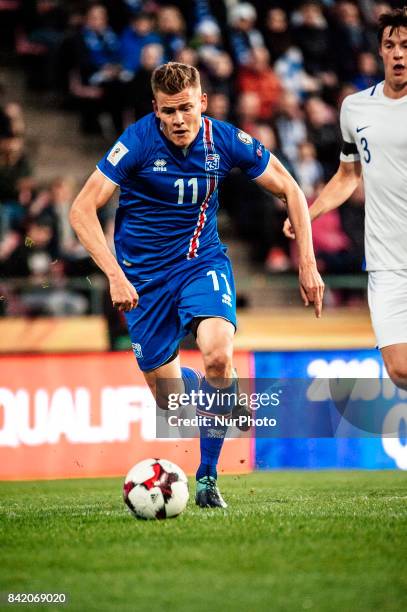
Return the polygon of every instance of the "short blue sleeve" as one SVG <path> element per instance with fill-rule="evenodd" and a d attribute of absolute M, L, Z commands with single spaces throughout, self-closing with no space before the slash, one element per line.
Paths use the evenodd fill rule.
<path fill-rule="evenodd" d="M 258 178 L 266 169 L 270 156 L 270 152 L 265 148 L 263 144 L 245 132 L 233 127 L 232 136 L 232 161 L 234 166 L 238 167 L 251 179 Z"/>
<path fill-rule="evenodd" d="M 134 178 L 134 174 L 139 169 L 141 161 L 141 152 L 142 148 L 140 139 L 135 132 L 134 123 L 126 129 L 113 146 L 106 154 L 96 165 L 99 171 L 114 183 L 120 186 L 131 177 Z"/>

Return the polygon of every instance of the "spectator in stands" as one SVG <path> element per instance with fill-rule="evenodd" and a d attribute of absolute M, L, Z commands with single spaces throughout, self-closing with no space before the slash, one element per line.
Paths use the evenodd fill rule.
<path fill-rule="evenodd" d="M 335 59 L 336 71 L 340 79 L 345 80 L 350 80 L 356 75 L 356 67 L 355 58 L 361 51 L 369 51 L 369 40 L 364 26 L 362 22 L 358 6 L 348 0 L 341 0 L 336 6 L 336 19 L 333 34 L 333 49 L 335 53 Z"/>
<path fill-rule="evenodd" d="M 11 277 L 18 274 L 17 269 L 13 266 L 16 263 L 14 255 L 16 253 L 21 241 L 21 235 L 17 230 L 9 229 L 2 235 L 0 235 L 0 279 L 3 278 Z"/>
<path fill-rule="evenodd" d="M 202 22 L 211 20 L 219 24 L 226 24 L 226 19 L 227 15 L 226 8 L 226 4 L 225 0 L 193 0 L 192 2 L 189 0 L 179 0 L 179 7 L 187 19 L 188 16 L 188 21 L 190 25 L 191 32 L 196 32 L 196 28 Z M 186 6 L 190 7 L 189 13 L 185 10 Z"/>
<path fill-rule="evenodd" d="M 67 22 L 67 8 L 64 2 L 57 0 L 24 0 L 20 5 L 20 25 L 17 31 L 16 42 L 16 50 L 22 59 L 26 69 L 27 83 L 30 88 L 37 89 L 49 89 L 55 85 L 56 66 L 57 52 L 64 36 L 64 32 Z"/>
<path fill-rule="evenodd" d="M 282 202 L 260 188 L 254 182 L 249 180 L 241 171 L 236 169 L 225 180 L 221 189 L 221 202 L 222 210 L 227 212 L 239 236 L 243 240 L 248 241 L 252 260 L 257 263 L 266 265 L 267 270 L 281 271 L 289 269 L 291 265 L 288 255 L 289 251 L 289 241 L 282 233 L 281 228 L 286 216 L 286 209 Z M 252 134 L 257 138 L 274 154 L 280 155 L 273 130 L 268 124 L 261 123 L 252 125 Z"/>
<path fill-rule="evenodd" d="M 25 16 L 17 33 L 17 49 L 24 53 L 38 53 L 38 66 L 64 33 L 66 37 L 60 52 L 52 55 L 59 60 L 57 74 L 70 75 L 66 80 L 81 110 L 83 128 L 90 132 L 100 132 L 99 116 L 112 115 L 116 132 L 122 129 L 124 107 L 135 111 L 136 119 L 151 111 L 150 77 L 152 69 L 159 63 L 170 59 L 200 66 L 205 89 L 210 92 L 208 114 L 221 120 L 238 119 L 241 128 L 261 140 L 297 178 L 310 199 L 321 178 L 321 165 L 325 179 L 336 169 L 340 138 L 335 111 L 325 104 L 332 101 L 335 107 L 343 97 L 380 79 L 374 54 L 377 48 L 376 25 L 378 15 L 390 9 L 390 2 L 366 0 L 357 3 L 350 0 L 288 0 L 284 2 L 224 0 L 167 0 L 105 0 L 96 4 L 79 0 L 74 3 L 52 0 L 29 0 L 22 4 Z M 73 234 L 66 217 L 72 193 L 71 182 L 62 176 L 46 189 L 37 190 L 31 176 L 30 161 L 24 152 L 25 121 L 19 104 L 1 101 L 0 120 L 0 148 L 0 268 L 18 246 L 27 250 L 22 229 L 34 219 L 43 226 L 33 230 L 41 235 L 52 232 L 48 248 L 54 254 L 57 245 L 59 264 L 50 266 L 50 274 L 88 274 L 95 269 Z M 280 201 L 269 198 L 235 172 L 231 178 L 227 207 L 240 236 L 251 241 L 254 261 L 265 262 L 267 270 L 278 271 L 290 268 L 287 244 L 279 226 L 285 215 Z M 352 251 L 359 245 L 357 262 L 361 262 L 359 233 L 363 208 L 360 197 L 356 194 L 340 211 L 340 224 L 337 218 L 329 221 L 335 240 L 344 229 Z M 359 267 L 344 256 L 343 265 L 353 270 Z M 332 90 L 337 77 L 332 75 L 332 66 L 339 74 L 338 86 Z M 333 270 L 334 259 L 330 255 L 327 261 Z M 34 81 L 38 78 L 38 69 L 31 74 Z M 79 12 L 84 5 L 88 7 L 85 15 Z M 37 59 L 24 66 L 36 66 Z M 271 118 L 276 132 L 268 123 Z"/>
<path fill-rule="evenodd" d="M 241 240 L 247 241 L 251 258 L 256 263 L 263 264 L 268 251 L 271 237 L 278 234 L 273 234 L 273 225 L 274 221 L 273 206 L 274 198 L 270 193 L 263 190 L 253 181 L 249 180 L 240 170 L 234 169 L 226 178 L 222 184 L 220 198 L 222 210 L 227 212 L 237 235 Z M 280 228 L 278 233 L 282 233 Z"/>
<path fill-rule="evenodd" d="M 51 184 L 40 189 L 32 200 L 26 207 L 25 223 L 38 220 L 44 225 L 48 225 L 52 230 L 52 238 L 48 246 L 53 255 L 61 260 L 64 265 L 64 272 L 69 276 L 87 276 L 95 271 L 94 263 L 78 241 L 68 219 L 68 215 L 74 195 L 74 180 L 66 175 L 54 179 Z"/>
<path fill-rule="evenodd" d="M 123 128 L 123 109 L 126 98 L 126 89 L 125 84 L 129 76 L 122 68 L 120 61 L 120 47 L 118 37 L 110 27 L 108 21 L 106 8 L 101 4 L 90 6 L 86 14 L 85 24 L 77 36 L 75 42 L 75 67 L 71 79 L 71 92 L 80 100 L 80 109 L 82 116 L 82 128 L 85 132 L 94 133 L 100 133 L 100 125 L 98 121 L 99 114 L 104 111 L 109 112 L 116 132 L 120 133 Z"/>
<path fill-rule="evenodd" d="M 122 33 L 129 24 L 134 16 L 144 12 L 147 4 L 147 9 L 149 3 L 144 0 L 103 0 L 103 4 L 107 10 L 111 26 L 116 33 Z M 83 0 L 77 0 L 78 4 L 83 4 Z M 152 10 L 154 10 L 154 4 L 152 4 Z M 89 0 L 93 2 L 98 0 Z"/>
<path fill-rule="evenodd" d="M 0 272 L 2 276 L 11 277 L 27 277 L 31 275 L 41 275 L 42 280 L 44 275 L 48 273 L 52 261 L 56 259 L 58 255 L 56 251 L 51 245 L 54 237 L 52 224 L 48 218 L 41 216 L 35 219 L 29 219 L 22 230 L 15 248 L 9 255 L 8 258 L 4 258 L 1 264 Z"/>
<path fill-rule="evenodd" d="M 315 220 L 312 225 L 313 243 L 318 265 L 318 269 L 322 270 L 325 274 L 342 274 L 351 272 L 355 273 L 360 271 L 360 248 L 357 250 L 353 248 L 352 242 L 344 230 L 342 224 L 339 209 L 335 209 Z M 297 256 L 295 243 L 291 242 L 291 257 L 293 262 L 297 265 Z M 332 295 L 335 305 L 342 300 L 341 292 L 336 292 Z M 324 183 L 320 183 L 317 187 L 314 198 L 310 202 L 311 205 L 312 202 L 322 190 Z"/>
<path fill-rule="evenodd" d="M 352 94 L 357 92 L 357 91 L 356 87 L 352 84 L 350 83 L 346 83 L 341 86 L 337 94 L 337 97 L 335 103 L 336 108 L 339 114 L 339 110 L 345 97 Z"/>
<path fill-rule="evenodd" d="M 135 119 L 137 120 L 152 111 L 151 75 L 154 69 L 163 62 L 163 48 L 161 44 L 153 43 L 144 46 L 141 53 L 141 60 L 140 67 L 136 75 L 132 84 L 132 98 L 134 106 Z"/>
<path fill-rule="evenodd" d="M 24 136 L 26 129 L 26 125 L 24 116 L 22 108 L 20 104 L 16 102 L 10 102 L 5 105 L 4 110 L 5 115 L 9 124 L 9 128 L 8 128 L 12 135 L 17 136 Z M 0 130 L 1 133 L 1 127 Z"/>
<path fill-rule="evenodd" d="M 330 38 L 330 34 L 327 22 L 323 14 L 320 3 L 316 0 L 306 0 L 300 7 L 301 24 L 293 29 L 293 38 L 296 44 L 301 50 L 303 55 L 305 72 L 313 76 L 320 77 L 322 73 L 330 72 L 333 67 Z"/>
<path fill-rule="evenodd" d="M 302 112 L 297 98 L 293 93 L 286 91 L 282 96 L 280 100 L 277 116 L 275 123 L 279 141 L 281 145 L 283 152 L 293 165 L 296 162 L 298 154 L 298 146 L 307 139 L 307 131 Z"/>
<path fill-rule="evenodd" d="M 220 52 L 224 50 L 221 34 L 221 30 L 215 21 L 211 19 L 207 19 L 200 22 L 196 29 L 196 44 L 200 61 L 203 63 L 216 61 L 216 58 Z"/>
<path fill-rule="evenodd" d="M 311 198 L 315 192 L 316 184 L 320 184 L 323 179 L 323 169 L 321 163 L 318 161 L 316 153 L 315 146 L 310 142 L 305 141 L 299 145 L 298 159 L 295 166 L 295 172 L 301 187 L 307 198 Z"/>
<path fill-rule="evenodd" d="M 140 13 L 134 15 L 131 19 L 129 24 L 122 33 L 120 39 L 120 48 L 121 64 L 123 68 L 133 75 L 135 75 L 140 66 L 140 60 L 143 47 L 147 44 L 156 43 L 160 43 L 160 38 L 153 30 L 153 21 L 152 16 L 146 13 Z"/>
<path fill-rule="evenodd" d="M 303 56 L 301 50 L 296 47 L 289 47 L 286 52 L 281 55 L 274 65 L 274 71 L 279 78 L 284 88 L 288 91 L 292 92 L 295 96 L 301 100 L 305 99 L 307 94 L 312 93 L 319 92 L 320 87 L 320 83 L 318 79 L 307 74 L 304 68 Z"/>
<path fill-rule="evenodd" d="M 250 134 L 252 133 L 255 125 L 259 116 L 261 103 L 257 92 L 246 92 L 239 94 L 236 109 L 238 120 L 238 125 L 246 132 Z"/>
<path fill-rule="evenodd" d="M 53 244 L 55 252 L 59 249 L 55 246 L 59 242 L 56 233 L 57 228 L 56 215 L 51 199 L 51 193 L 49 187 L 41 184 L 37 189 L 31 200 L 27 202 L 26 209 L 25 221 L 27 221 L 40 218 L 42 221 L 46 220 L 52 228 L 55 235 L 55 239 Z"/>
<path fill-rule="evenodd" d="M 283 151 L 280 144 L 276 130 L 272 127 L 270 123 L 258 122 L 253 126 L 253 136 L 263 143 L 266 148 L 270 150 L 273 155 L 277 158 L 291 175 L 297 180 L 297 178 L 294 165 L 290 161 Z"/>
<path fill-rule="evenodd" d="M 319 269 L 323 270 L 327 274 L 337 274 L 356 273 L 361 271 L 361 253 L 360 244 L 355 248 L 350 238 L 344 230 L 339 209 L 335 209 L 315 220 L 312 225 L 314 247 Z M 322 190 L 323 183 L 317 189 L 316 194 Z M 336 294 L 336 300 L 341 299 L 341 294 Z M 328 217 L 324 221 L 323 217 Z"/>
<path fill-rule="evenodd" d="M 4 234 L 10 228 L 17 228 L 26 215 L 25 204 L 30 201 L 34 183 L 32 177 L 32 172 L 31 165 L 25 151 L 23 138 L 19 136 L 9 136 L 0 139 L 0 233 Z"/>
<path fill-rule="evenodd" d="M 172 61 L 180 50 L 186 46 L 185 26 L 185 22 L 179 9 L 175 6 L 164 6 L 158 11 L 157 22 L 160 41 L 164 49 L 164 62 Z"/>
<path fill-rule="evenodd" d="M 7 138 L 13 136 L 24 136 L 26 129 L 26 124 L 23 111 L 21 104 L 15 101 L 10 101 L 6 99 L 6 89 L 0 80 L 0 138 Z"/>
<path fill-rule="evenodd" d="M 185 46 L 177 53 L 175 57 L 175 61 L 195 66 L 198 66 L 199 60 L 198 54 L 196 50 L 191 47 Z"/>
<path fill-rule="evenodd" d="M 264 46 L 264 41 L 260 32 L 254 28 L 257 16 L 256 11 L 252 4 L 246 2 L 234 5 L 230 10 L 229 20 L 231 28 L 230 37 L 230 42 L 234 59 L 238 66 L 247 65 L 250 59 L 250 50 L 256 47 Z"/>
<path fill-rule="evenodd" d="M 52 210 L 50 217 L 52 217 L 58 249 L 59 257 L 63 263 L 65 273 L 69 276 L 86 276 L 95 272 L 95 265 L 84 248 L 77 239 L 68 218 L 69 211 L 73 200 L 75 189 L 75 181 L 70 177 L 57 177 L 52 182 L 49 191 L 49 205 Z"/>
<path fill-rule="evenodd" d="M 256 47 L 249 52 L 249 59 L 246 65 L 240 68 L 237 77 L 237 87 L 240 92 L 257 92 L 260 100 L 260 106 L 258 118 L 262 120 L 267 120 L 271 118 L 279 101 L 282 91 L 281 83 L 270 66 L 269 59 L 269 53 L 265 47 Z"/>
<path fill-rule="evenodd" d="M 0 274 L 5 277 L 11 277 L 30 278 L 31 284 L 25 287 L 20 297 L 20 301 L 24 308 L 25 314 L 33 316 L 48 314 L 52 315 L 83 314 L 89 305 L 86 297 L 65 288 L 65 281 L 63 275 L 63 265 L 57 259 L 58 253 L 54 246 L 55 242 L 54 229 L 48 217 L 39 217 L 27 221 L 24 239 L 20 239 L 16 247 L 7 257 L 0 261 Z"/>
<path fill-rule="evenodd" d="M 391 12 L 392 8 L 389 2 L 378 0 L 379 1 L 364 0 L 360 3 L 360 7 L 363 12 L 363 16 L 368 25 L 365 28 L 365 33 L 367 41 L 367 48 L 376 55 L 378 55 L 379 48 L 377 34 L 380 15 Z M 400 4 L 403 5 L 404 1 Z"/>
<path fill-rule="evenodd" d="M 285 12 L 282 8 L 276 7 L 270 9 L 267 14 L 266 27 L 263 33 L 265 44 L 270 54 L 272 64 L 292 46 L 292 37 L 289 28 L 288 20 Z"/>
<path fill-rule="evenodd" d="M 264 227 L 257 227 L 257 235 L 261 245 L 258 249 L 258 253 L 261 261 L 264 261 L 264 265 L 267 272 L 278 273 L 290 270 L 292 266 L 289 255 L 290 251 L 290 242 L 281 231 L 281 228 L 286 216 L 286 207 L 280 199 L 276 198 L 262 198 L 263 205 L 268 207 L 263 211 L 262 218 L 266 220 Z M 278 143 L 276 133 L 269 124 L 259 123 L 254 128 L 253 135 L 268 148 L 271 152 L 284 166 L 291 174 L 296 179 L 295 169 L 282 151 Z"/>
<path fill-rule="evenodd" d="M 109 26 L 106 8 L 102 5 L 94 5 L 87 11 L 85 25 L 81 34 L 82 50 L 85 56 L 80 60 L 84 80 L 90 84 L 95 85 L 103 84 L 117 78 L 121 70 L 119 41 L 113 30 Z"/>
<path fill-rule="evenodd" d="M 324 178 L 327 182 L 337 169 L 341 138 L 336 112 L 330 107 L 319 97 L 311 97 L 305 104 L 305 110 L 307 122 L 307 126 L 308 138 L 315 147 L 318 159 L 322 165 L 324 173 Z"/>
<path fill-rule="evenodd" d="M 349 270 L 347 258 L 347 254 L 351 246 L 348 238 L 341 227 L 340 216 L 338 210 L 333 210 L 325 215 L 326 218 L 322 222 L 322 217 L 318 219 L 319 223 L 313 224 L 313 241 L 319 269 L 326 273 L 341 273 Z"/>
<path fill-rule="evenodd" d="M 208 103 L 207 114 L 212 117 L 219 120 L 224 121 L 230 121 L 230 98 L 222 92 L 213 91 L 208 99 Z"/>
<path fill-rule="evenodd" d="M 359 91 L 373 86 L 381 80 L 381 74 L 379 73 L 378 64 L 375 55 L 369 52 L 363 52 L 359 54 L 357 61 L 358 72 L 352 82 L 355 87 Z"/>
<path fill-rule="evenodd" d="M 207 60 L 204 66 L 204 82 L 207 82 L 208 88 L 211 90 L 222 92 L 229 97 L 233 99 L 234 90 L 233 73 L 234 69 L 231 57 L 228 53 L 222 51 L 215 57 L 211 61 Z"/>

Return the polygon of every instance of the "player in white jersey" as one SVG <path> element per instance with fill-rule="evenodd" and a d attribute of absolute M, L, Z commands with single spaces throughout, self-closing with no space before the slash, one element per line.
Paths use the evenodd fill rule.
<path fill-rule="evenodd" d="M 365 209 L 365 243 L 366 267 L 369 273 L 368 296 L 372 322 L 378 344 L 389 375 L 396 385 L 407 390 L 407 7 L 381 16 L 378 34 L 381 55 L 384 64 L 385 80 L 373 87 L 346 97 L 342 105 L 340 118 L 343 144 L 338 171 L 325 187 L 309 210 L 312 220 L 344 203 L 353 193 L 363 175 L 366 196 Z M 284 223 L 284 233 L 291 238 L 295 237 L 290 221 Z"/>

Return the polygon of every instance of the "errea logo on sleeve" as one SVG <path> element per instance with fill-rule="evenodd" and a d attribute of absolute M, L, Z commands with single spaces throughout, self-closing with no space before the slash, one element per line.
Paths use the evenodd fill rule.
<path fill-rule="evenodd" d="M 125 145 L 119 141 L 114 145 L 107 158 L 108 161 L 114 166 L 116 166 L 119 162 L 128 152 L 129 151 Z"/>

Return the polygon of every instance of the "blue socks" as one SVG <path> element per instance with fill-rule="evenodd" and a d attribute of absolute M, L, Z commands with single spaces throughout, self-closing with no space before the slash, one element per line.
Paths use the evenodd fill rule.
<path fill-rule="evenodd" d="M 181 367 L 181 371 L 182 379 L 184 383 L 185 393 L 190 394 L 192 390 L 198 391 L 200 387 L 201 383 L 203 379 L 203 375 L 199 371 L 192 368 L 186 367 Z"/>
<path fill-rule="evenodd" d="M 233 408 L 233 401 L 231 406 L 226 398 L 224 402 L 222 401 L 223 395 L 237 393 L 237 381 L 235 381 L 227 388 L 219 390 L 211 386 L 201 373 L 190 368 L 182 367 L 181 370 L 186 393 L 201 390 L 205 397 L 210 397 L 210 410 L 205 410 L 205 404 L 197 407 L 200 416 L 219 415 L 229 416 Z M 213 423 L 209 425 L 200 425 L 200 442 L 201 462 L 196 474 L 196 479 L 198 480 L 205 476 L 209 476 L 217 478 L 217 465 L 227 430 L 227 426 Z"/>

